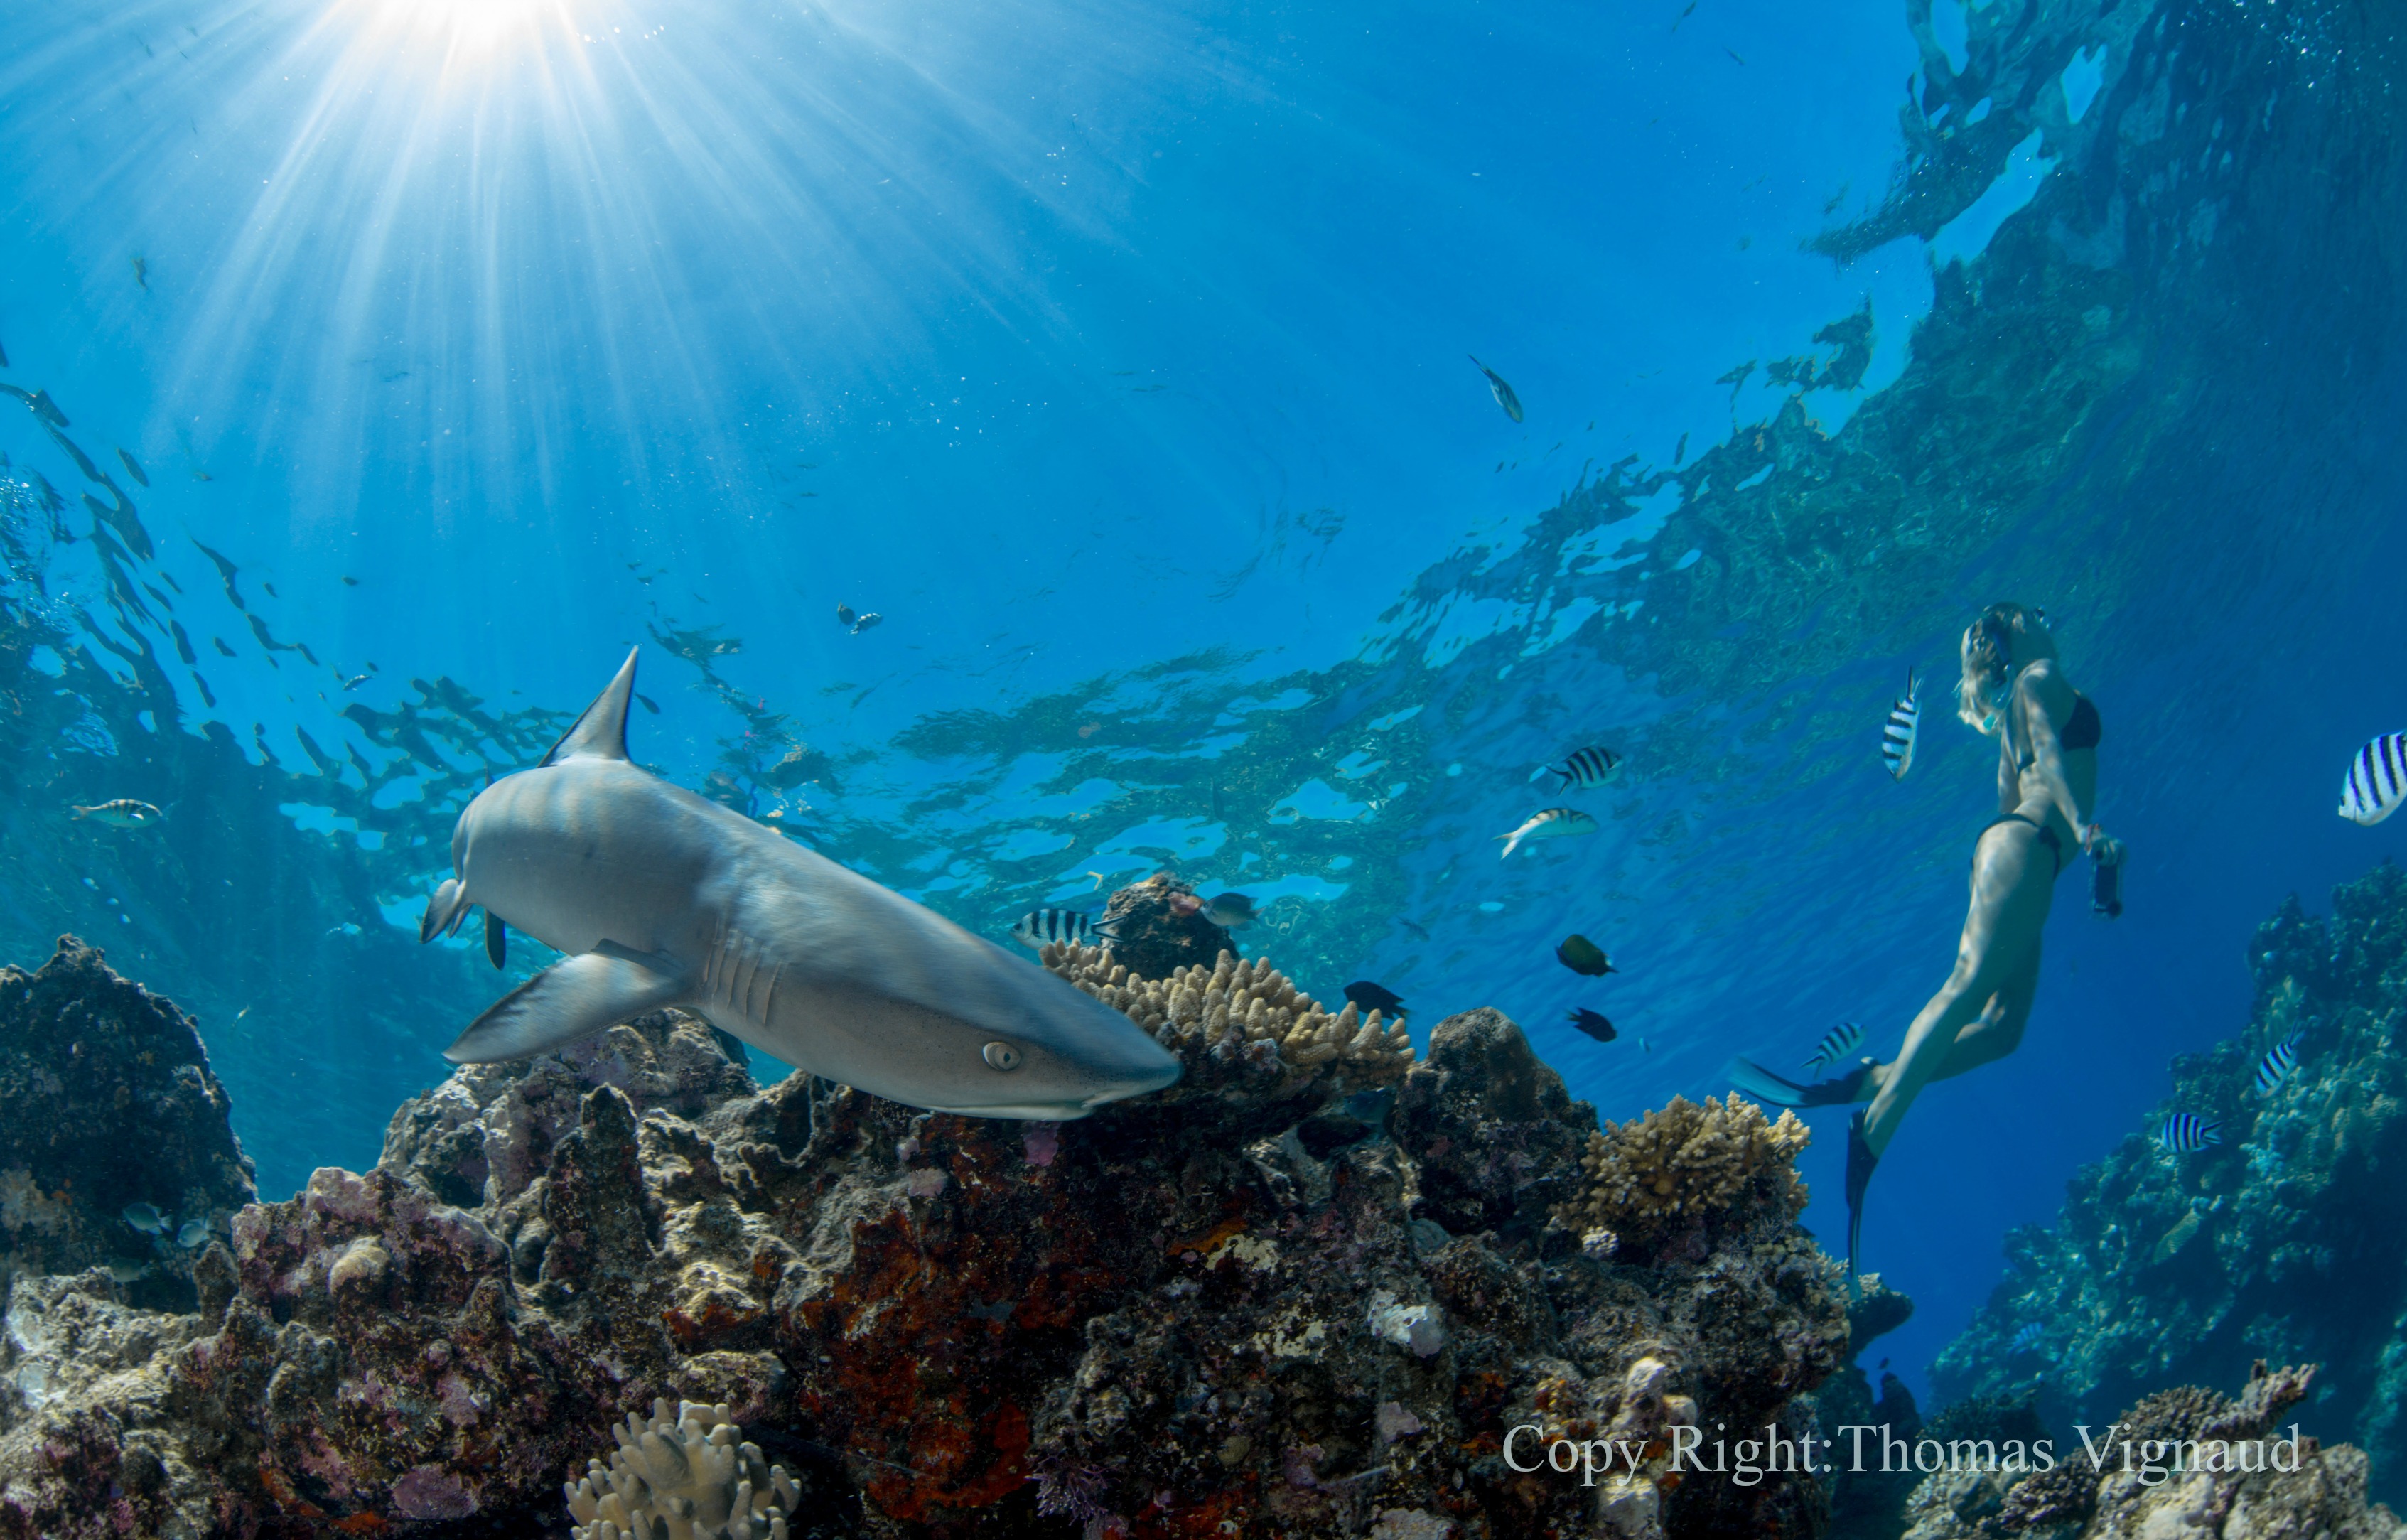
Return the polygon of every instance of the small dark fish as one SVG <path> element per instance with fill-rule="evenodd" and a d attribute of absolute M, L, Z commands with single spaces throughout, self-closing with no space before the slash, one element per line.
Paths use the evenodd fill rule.
<path fill-rule="evenodd" d="M 148 488 L 150 484 L 144 470 L 131 454 L 121 447 L 116 449 L 117 455 L 128 472 L 140 486 Z"/>
<path fill-rule="evenodd" d="M 1675 447 L 1674 463 L 1675 467 L 1681 464 L 1685 459 L 1685 455 L 1688 438 L 1688 435 L 1684 432 Z"/>
<path fill-rule="evenodd" d="M 840 625 L 848 628 L 854 626 L 859 618 L 858 614 L 848 606 L 840 602 L 836 607 L 835 616 Z"/>
<path fill-rule="evenodd" d="M 1920 712 L 1917 673 L 1910 667 L 1904 694 L 1894 702 L 1883 731 L 1881 752 L 1893 779 L 1901 780 L 1911 767 L 1917 741 Z"/>
<path fill-rule="evenodd" d="M 156 806 L 133 799 L 121 798 L 92 806 L 73 806 L 73 820 L 88 820 L 116 828 L 134 829 L 146 827 L 164 820 L 164 813 Z"/>
<path fill-rule="evenodd" d="M 1725 45 L 1723 50 L 1738 64 L 1743 66 L 1746 65 L 1747 61 Z"/>
<path fill-rule="evenodd" d="M 634 698 L 638 702 L 651 714 L 660 714 L 661 709 L 655 702 L 639 692 L 634 692 Z"/>
<path fill-rule="evenodd" d="M 1642 1037 L 1638 1040 L 1643 1052 L 1651 1054 L 1651 1044 L 1648 1039 Z"/>
<path fill-rule="evenodd" d="M 1399 920 L 1398 923 L 1401 927 L 1425 943 L 1431 940 L 1431 933 L 1420 925 L 1408 920 Z"/>
<path fill-rule="evenodd" d="M 2300 1034 L 2293 1035 L 2269 1048 L 2255 1071 L 2254 1083 L 2258 1096 L 2271 1096 L 2289 1077 L 2299 1064 L 2298 1050 L 2300 1040 Z"/>
<path fill-rule="evenodd" d="M 213 477 L 205 470 L 194 469 L 190 473 L 194 480 L 206 483 L 213 481 Z"/>
<path fill-rule="evenodd" d="M 169 1227 L 169 1217 L 162 1214 L 154 1205 L 141 1202 L 127 1205 L 121 1211 L 121 1216 L 130 1226 L 147 1233 L 161 1233 Z"/>
<path fill-rule="evenodd" d="M 1589 1008 L 1580 1007 L 1567 1013 L 1567 1020 L 1580 1031 L 1600 1043 L 1609 1043 L 1618 1036 L 1617 1031 L 1605 1016 Z"/>
<path fill-rule="evenodd" d="M 882 620 L 882 615 L 877 612 L 865 612 L 852 624 L 850 634 L 857 635 L 879 625 Z"/>
<path fill-rule="evenodd" d="M 1811 1074 L 1824 1067 L 1834 1065 L 1858 1047 L 1863 1039 L 1865 1030 L 1859 1022 L 1842 1022 L 1825 1035 L 1804 1065 L 1805 1072 Z"/>
<path fill-rule="evenodd" d="M 1513 422 L 1519 423 L 1524 421 L 1523 408 L 1512 385 L 1472 355 L 1471 360 L 1488 379 L 1494 398 Z"/>
<path fill-rule="evenodd" d="M 1345 998 L 1362 1011 L 1379 1010 L 1391 1017 L 1405 1014 L 1403 1000 L 1384 986 L 1371 980 L 1359 980 L 1346 985 L 1342 992 Z"/>
<path fill-rule="evenodd" d="M 133 274 L 138 285 L 145 292 L 148 289 L 147 277 L 147 262 L 142 256 L 135 256 L 130 259 Z"/>
<path fill-rule="evenodd" d="M 1622 759 L 1608 749 L 1599 747 L 1588 747 L 1574 751 L 1561 765 L 1547 766 L 1547 772 L 1560 779 L 1559 791 L 1574 786 L 1590 791 L 1602 787 L 1617 777 L 1622 767 Z"/>
<path fill-rule="evenodd" d="M 1047 907 L 1030 911 L 1012 927 L 1011 936 L 1034 949 L 1052 943 L 1090 946 L 1116 939 L 1117 921 L 1104 922 L 1079 912 Z"/>
<path fill-rule="evenodd" d="M 1619 971 L 1612 965 L 1606 953 L 1592 941 L 1579 934 L 1573 934 L 1557 947 L 1556 955 L 1562 964 L 1573 971 L 1586 977 L 1601 977 Z"/>
<path fill-rule="evenodd" d="M 346 678 L 341 685 L 341 690 L 345 692 L 351 692 L 369 680 L 370 675 L 363 673 Z"/>
<path fill-rule="evenodd" d="M 153 1264 L 125 1260 L 114 1260 L 107 1264 L 107 1269 L 114 1280 L 121 1284 L 129 1284 L 150 1275 L 153 1270 Z"/>
<path fill-rule="evenodd" d="M 359 586 L 359 579 L 349 575 L 341 575 L 340 581 L 346 586 Z"/>
<path fill-rule="evenodd" d="M 1248 895 L 1239 892 L 1225 892 L 1207 899 L 1202 911 L 1203 917 L 1214 925 L 1232 930 L 1247 927 L 1256 917 L 1253 901 Z"/>
<path fill-rule="evenodd" d="M 2201 1119 L 2190 1113 L 2176 1113 L 2168 1118 L 2158 1135 L 2158 1142 L 2170 1152 L 2186 1153 L 2221 1143 L 2218 1121 Z"/>

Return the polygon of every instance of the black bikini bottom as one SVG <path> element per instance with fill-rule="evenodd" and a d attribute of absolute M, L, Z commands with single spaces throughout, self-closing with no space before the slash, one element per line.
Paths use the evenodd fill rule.
<path fill-rule="evenodd" d="M 2009 821 L 2022 822 L 2035 829 L 2040 842 L 2050 850 L 2054 863 L 2052 877 L 2060 875 L 2064 860 L 2064 850 L 2060 840 L 2053 829 L 2031 820 L 2018 813 L 2008 813 L 1992 820 L 1981 832 L 1983 837 L 1991 829 Z M 1980 840 L 1976 837 L 1975 865 L 1977 863 L 1977 847 Z"/>

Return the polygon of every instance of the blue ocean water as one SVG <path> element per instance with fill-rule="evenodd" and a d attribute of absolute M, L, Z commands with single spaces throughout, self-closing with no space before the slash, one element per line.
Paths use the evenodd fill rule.
<path fill-rule="evenodd" d="M 1607 1118 L 1719 1091 L 1734 1052 L 1793 1067 L 1843 1018 L 1885 1055 L 1951 962 L 1971 843 L 1994 801 L 1994 753 L 1943 701 L 1959 629 L 1991 598 L 2044 604 L 2103 720 L 2101 819 L 2133 851 L 2127 916 L 2101 921 L 2065 878 L 2030 1033 L 2014 1059 L 1930 1091 L 1882 1165 L 1864 1259 L 1920 1306 L 1881 1350 L 1916 1372 L 1989 1290 L 2007 1228 L 2051 1214 L 2068 1173 L 2139 1125 L 2183 1052 L 2245 1020 L 2244 940 L 2286 891 L 2321 892 L 2401 849 L 2407 823 L 2361 830 L 2333 816 L 2348 755 L 2407 720 L 2400 681 L 2400 167 L 2397 38 L 2344 7 L 1932 0 L 1827 13 L 1721 0 L 1601 7 L 644 6 L 569 0 L 64 6 L 18 19 L 0 84 L 8 238 L 0 248 L 0 450 L 8 455 L 0 953 L 30 965 L 67 929 L 196 1013 L 267 1194 L 376 1158 L 386 1118 L 500 982 L 473 943 L 415 944 L 458 807 L 492 775 L 527 765 L 638 644 L 636 757 L 983 932 L 1164 868 L 1264 906 L 1245 939 L 1326 998 L 1358 977 L 1395 988 L 1423 1029 L 1452 1009 L 1500 1005 Z M 1892 783 L 1877 753 L 1886 709 L 1914 664 L 1933 676 L 1916 768 Z M 1556 801 L 1588 810 L 1601 831 L 1497 860 L 1494 838 Z M 1808 1223 L 1836 1245 L 1844 1123 L 1819 1113 Z M 1615 785 L 1556 796 L 1533 772 L 1588 743 L 1626 756 Z M 1571 931 L 1603 942 L 1621 972 L 1589 982 L 1552 959 Z M 119 831 L 69 813 L 120 796 L 165 809 L 158 828 Z M 1601 1046 L 1563 1023 L 1574 1005 L 1604 1009 L 1622 1034 Z M 1525 420 L 1502 412 L 1471 354 L 1512 382 Z"/>

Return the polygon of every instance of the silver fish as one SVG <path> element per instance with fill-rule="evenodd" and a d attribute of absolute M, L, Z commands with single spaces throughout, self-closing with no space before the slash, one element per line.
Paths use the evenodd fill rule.
<path fill-rule="evenodd" d="M 2259 1096 L 2271 1096 L 2295 1071 L 2299 1062 L 2298 1051 L 2301 1036 L 2294 1034 L 2270 1048 L 2257 1065 L 2254 1075 L 2255 1089 Z"/>
<path fill-rule="evenodd" d="M 2367 742 L 2353 762 L 2338 813 L 2343 817 L 2366 827 L 2382 822 L 2407 799 L 2407 733 L 2391 733 Z"/>
<path fill-rule="evenodd" d="M 1561 765 L 1546 766 L 1547 773 L 1559 778 L 1560 790 L 1577 786 L 1584 790 L 1596 790 L 1617 778 L 1622 767 L 1621 758 L 1602 747 L 1586 747 L 1574 751 Z"/>
<path fill-rule="evenodd" d="M 130 798 L 121 798 L 92 806 L 72 806 L 72 820 L 90 820 L 111 827 L 124 829 L 144 828 L 164 820 L 164 812 L 154 806 Z"/>
<path fill-rule="evenodd" d="M 126 1205 L 121 1212 L 123 1219 L 131 1227 L 147 1233 L 161 1233 L 168 1228 L 169 1219 L 154 1206 L 147 1203 L 137 1202 Z"/>
<path fill-rule="evenodd" d="M 743 815 L 657 778 L 628 760 L 624 730 L 637 661 L 632 650 L 612 681 L 536 768 L 505 777 L 480 792 L 460 817 L 451 844 L 457 876 L 441 883 L 420 920 L 420 942 L 455 932 L 474 905 L 485 906 L 490 937 L 506 922 L 567 955 L 485 1011 L 445 1052 L 452 1063 L 504 1062 L 559 1048 L 648 1011 L 681 1005 L 747 1043 L 812 1074 L 913 1105 L 972 1116 L 1055 1120 L 1081 1118 L 1102 1104 L 1161 1089 L 1179 1078 L 1181 1062 L 1124 1016 L 1057 977 Z"/>
<path fill-rule="evenodd" d="M 2169 1117 L 2157 1136 L 2158 1143 L 2167 1150 L 2177 1153 L 2189 1152 L 2221 1143 L 2219 1123 L 2189 1113 L 2177 1113 Z"/>
<path fill-rule="evenodd" d="M 1595 832 L 1598 826 L 1594 817 L 1566 806 L 1541 810 L 1510 834 L 1494 836 L 1506 843 L 1500 858 L 1508 858 L 1523 841 L 1588 834 Z"/>
<path fill-rule="evenodd" d="M 1893 779 L 1901 780 L 1910 769 L 1916 747 L 1921 708 L 1918 703 L 1918 678 L 1916 671 L 1910 668 L 1904 694 L 1894 703 L 1883 730 L 1881 750 L 1883 758 Z"/>
<path fill-rule="evenodd" d="M 1826 1066 L 1834 1065 L 1857 1048 L 1864 1038 L 1864 1028 L 1859 1022 L 1842 1022 L 1825 1035 L 1811 1057 L 1804 1063 L 1804 1072 L 1811 1074 Z"/>
<path fill-rule="evenodd" d="M 210 1233 L 208 1224 L 204 1219 L 195 1219 L 187 1220 L 178 1229 L 176 1239 L 178 1247 L 186 1250 L 195 1249 L 207 1243 Z"/>
<path fill-rule="evenodd" d="M 1053 943 L 1090 946 L 1117 939 L 1115 922 L 1102 922 L 1077 911 L 1047 907 L 1029 911 L 1011 929 L 1012 937 L 1035 949 Z"/>

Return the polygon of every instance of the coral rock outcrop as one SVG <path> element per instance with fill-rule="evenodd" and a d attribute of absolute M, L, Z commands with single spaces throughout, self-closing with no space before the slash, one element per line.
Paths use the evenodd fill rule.
<path fill-rule="evenodd" d="M 173 1223 L 164 1236 L 138 1230 L 124 1217 L 128 1205 L 143 1204 L 221 1235 L 234 1212 L 254 1200 L 253 1172 L 230 1133 L 227 1094 L 210 1068 L 194 1023 L 171 1004 L 110 972 L 99 951 L 64 935 L 53 957 L 36 972 L 0 968 L 0 1287 L 12 1273 L 67 1274 L 114 1264 L 145 1304 L 190 1304 L 192 1248 L 177 1246 Z"/>
<path fill-rule="evenodd" d="M 201 1262 L 198 1314 L 134 1310 L 105 1274 L 19 1282 L 14 1310 L 51 1333 L 98 1332 L 115 1355 L 0 1425 L 0 1540 L 322 1533 L 560 1533 L 561 1497 L 612 1427 L 665 1399 L 713 1408 L 787 1468 L 777 1504 L 798 1536 L 1409 1536 L 1811 1534 L 1823 1501 L 1813 1477 L 1780 1474 L 1749 1488 L 1672 1471 L 1665 1453 L 1679 1429 L 1793 1421 L 1843 1355 L 1848 1326 L 1832 1269 L 1778 1203 L 1734 1204 L 1670 1245 L 1599 1254 L 1546 1219 L 1585 1181 L 1578 1161 L 1595 1123 L 1503 1016 L 1481 1010 L 1438 1023 L 1420 1063 L 1380 1030 L 1365 1054 L 1292 1063 L 1286 1045 L 1318 1008 L 1265 967 L 1170 980 L 1204 998 L 1204 1020 L 1165 1001 L 1161 1026 L 1190 1065 L 1180 1085 L 1061 1126 L 932 1115 L 800 1076 L 757 1091 L 701 1021 L 661 1012 L 563 1055 L 463 1071 L 395 1114 L 381 1166 L 363 1176 L 325 1169 L 290 1202 L 251 1206 Z M 1617 1439 L 1631 1452 L 1591 1486 L 1526 1458 L 1554 1439 Z M 1777 1140 L 1758 1149 L 1760 1190 L 1784 1194 Z M 0 1374 L 24 1385 L 32 1358 L 0 1348 Z"/>
<path fill-rule="evenodd" d="M 1694 1225 L 1729 1210 L 1766 1209 L 1786 1218 L 1802 1211 L 1805 1197 L 1791 1160 L 1809 1139 L 1809 1130 L 1792 1112 L 1784 1111 L 1776 1122 L 1767 1120 L 1760 1107 L 1733 1094 L 1720 1101 L 1708 1097 L 1701 1106 L 1676 1095 L 1667 1106 L 1591 1134 L 1580 1163 L 1588 1178 L 1587 1191 L 1563 1207 L 1560 1222 L 1584 1232 L 1604 1227 L 1620 1238 L 1659 1235 L 1684 1221 Z"/>

